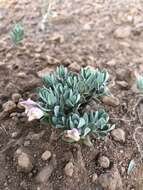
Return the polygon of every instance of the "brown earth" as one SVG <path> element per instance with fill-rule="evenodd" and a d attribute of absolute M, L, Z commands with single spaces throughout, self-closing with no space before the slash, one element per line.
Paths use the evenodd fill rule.
<path fill-rule="evenodd" d="M 41 11 L 42 4 L 40 0 L 36 1 L 23 0 L 0 0 L 0 32 L 1 30 L 0 46 L 0 129 L 0 190 L 89 190 L 143 190 L 143 170 L 141 157 L 134 136 L 136 137 L 138 143 L 142 154 L 142 133 L 134 134 L 136 127 L 141 127 L 143 120 L 143 110 L 142 101 L 139 101 L 142 95 L 137 91 L 134 85 L 135 80 L 133 74 L 134 69 L 143 72 L 143 16 L 142 12 L 143 6 L 143 1 L 139 0 L 72 0 L 74 1 L 64 0 L 54 8 L 59 15 L 55 18 L 50 18 L 46 25 L 45 31 L 41 31 L 39 27 L 42 18 Z M 23 99 L 30 97 L 35 99 L 35 88 L 41 85 L 41 80 L 38 75 L 41 70 L 45 69 L 49 71 L 54 70 L 60 63 L 75 71 L 79 71 L 80 67 L 91 66 L 97 68 L 105 68 L 109 71 L 111 82 L 110 88 L 115 97 L 119 99 L 120 104 L 116 107 L 105 105 L 105 108 L 109 113 L 112 123 L 115 123 L 117 128 L 121 128 L 125 133 L 125 142 L 118 142 L 110 135 L 103 140 L 92 137 L 94 147 L 90 148 L 80 144 L 67 144 L 60 139 L 59 131 L 53 129 L 49 126 L 44 126 L 37 122 L 28 123 L 23 111 L 16 102 L 17 106 L 12 102 L 4 112 L 6 102 L 13 99 L 12 94 L 19 93 Z M 9 37 L 9 33 L 16 22 L 21 22 L 25 30 L 25 37 L 21 44 L 14 46 Z M 30 171 L 22 171 L 18 168 L 17 153 L 21 151 L 25 152 L 32 164 Z M 110 161 L 109 167 L 105 168 L 101 167 L 98 161 L 101 156 L 106 156 Z M 136 163 L 136 168 L 128 176 L 127 171 L 129 163 L 133 158 Z M 51 158 L 47 160 L 42 160 L 42 155 L 47 149 L 52 153 Z M 66 172 L 65 167 L 68 162 L 73 163 L 66 167 L 71 169 L 68 177 Z M 96 109 L 97 102 L 90 102 L 90 109 Z"/>

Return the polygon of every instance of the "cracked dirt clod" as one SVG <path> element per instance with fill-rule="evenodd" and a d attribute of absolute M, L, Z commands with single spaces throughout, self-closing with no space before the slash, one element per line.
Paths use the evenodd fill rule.
<path fill-rule="evenodd" d="M 29 173 L 33 168 L 32 158 L 31 155 L 30 155 L 27 153 L 19 149 L 16 151 L 17 161 L 18 167 L 18 171 L 22 172 Z"/>
<path fill-rule="evenodd" d="M 40 170 L 36 177 L 36 182 L 39 183 L 46 183 L 50 177 L 53 171 L 56 167 L 57 166 L 56 157 L 54 154 L 53 156 L 48 165 L 47 165 Z"/>
<path fill-rule="evenodd" d="M 108 172 L 100 175 L 98 179 L 98 181 L 101 187 L 105 189 L 112 190 L 123 190 L 121 177 L 119 172 L 116 166 L 115 166 L 111 169 L 112 170 Z"/>
<path fill-rule="evenodd" d="M 9 100 L 9 101 L 3 104 L 3 108 L 4 112 L 8 113 L 12 113 L 16 108 L 16 105 L 13 101 Z"/>
<path fill-rule="evenodd" d="M 103 96 L 102 98 L 102 102 L 107 105 L 109 106 L 113 106 L 114 107 L 119 106 L 120 103 L 118 98 L 110 96 Z"/>

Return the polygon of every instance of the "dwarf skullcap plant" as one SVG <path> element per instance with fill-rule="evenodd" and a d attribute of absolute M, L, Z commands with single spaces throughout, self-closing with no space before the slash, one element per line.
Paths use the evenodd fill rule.
<path fill-rule="evenodd" d="M 85 68 L 81 70 L 79 74 L 68 71 L 68 69 L 60 65 L 55 72 L 49 74 L 43 78 L 44 86 L 38 89 L 38 100 L 36 104 L 36 109 L 42 110 L 43 114 L 41 120 L 52 125 L 54 127 L 63 129 L 62 138 L 69 142 L 74 142 L 89 137 L 90 134 L 94 133 L 98 136 L 102 136 L 105 135 L 115 127 L 109 124 L 109 116 L 104 110 L 100 110 L 95 112 L 92 111 L 88 113 L 84 113 L 83 110 L 85 104 L 94 97 L 99 98 L 104 95 L 108 94 L 107 87 L 108 79 L 109 77 L 107 71 L 101 71 L 97 69 L 96 70 L 89 68 Z M 31 118 L 34 118 L 33 115 L 38 119 L 39 119 L 34 112 Z"/>
<path fill-rule="evenodd" d="M 103 110 L 81 114 L 79 111 L 83 104 L 87 103 L 93 96 L 99 97 L 106 94 L 106 88 L 109 77 L 107 71 L 99 71 L 98 69 L 94 70 L 89 68 L 81 69 L 80 75 L 69 71 L 68 71 L 66 67 L 61 66 L 57 68 L 56 72 L 50 74 L 43 78 L 44 83 L 44 87 L 38 90 L 40 108 L 47 114 L 43 118 L 43 120 L 47 121 L 56 128 L 63 128 L 64 130 L 68 130 L 77 129 L 80 135 L 80 138 L 83 139 L 91 133 L 95 133 L 98 135 L 106 135 L 108 131 L 112 129 L 108 123 L 109 118 L 107 113 Z"/>

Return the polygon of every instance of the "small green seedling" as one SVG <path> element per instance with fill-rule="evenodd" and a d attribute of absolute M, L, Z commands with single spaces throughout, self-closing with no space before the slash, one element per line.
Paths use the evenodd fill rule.
<path fill-rule="evenodd" d="M 24 36 L 24 29 L 20 24 L 16 24 L 12 30 L 10 34 L 11 38 L 13 42 L 13 43 L 17 45 L 18 44 L 23 40 Z"/>
<path fill-rule="evenodd" d="M 142 93 L 143 91 L 143 76 L 140 76 L 137 80 L 137 87 Z"/>

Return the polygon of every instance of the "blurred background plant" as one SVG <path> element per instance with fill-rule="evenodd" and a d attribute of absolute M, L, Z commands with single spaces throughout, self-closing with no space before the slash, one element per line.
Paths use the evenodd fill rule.
<path fill-rule="evenodd" d="M 19 23 L 18 23 L 16 24 L 15 24 L 10 33 L 11 39 L 15 45 L 17 45 L 23 40 L 24 36 L 24 30 L 23 26 Z"/>
<path fill-rule="evenodd" d="M 62 3 L 64 1 L 62 0 L 42 0 L 41 12 L 42 14 L 42 19 L 40 23 L 40 26 L 39 26 L 42 31 L 44 31 L 46 28 L 46 24 L 49 20 L 49 18 L 54 17 L 56 17 L 58 15 L 56 11 L 54 11 L 55 6 L 58 4 Z"/>
<path fill-rule="evenodd" d="M 143 92 L 143 76 L 139 76 L 137 80 L 137 86 L 140 91 Z"/>

